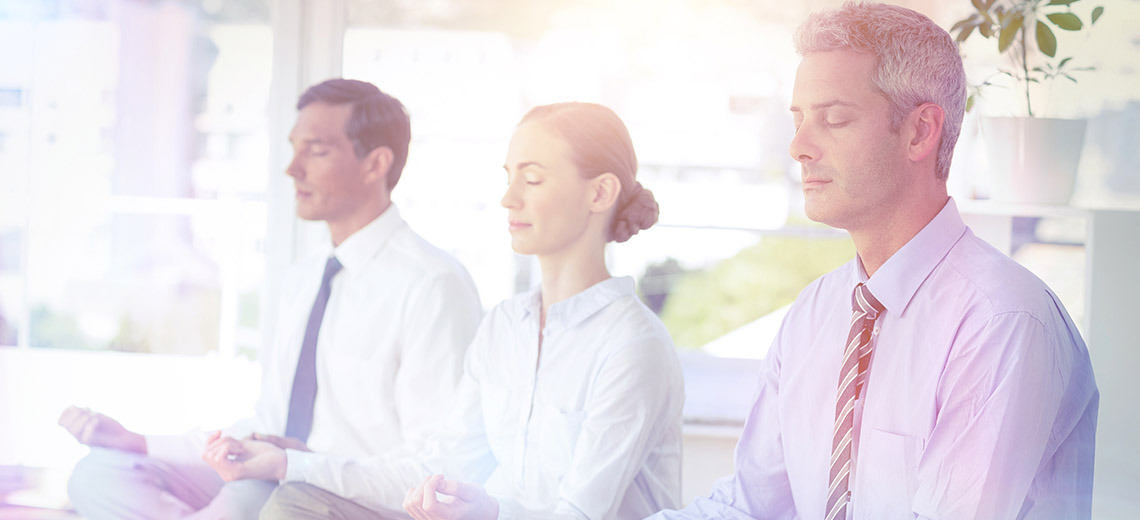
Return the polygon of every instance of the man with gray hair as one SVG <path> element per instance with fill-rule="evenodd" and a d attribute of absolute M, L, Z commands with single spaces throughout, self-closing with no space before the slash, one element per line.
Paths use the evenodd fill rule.
<path fill-rule="evenodd" d="M 1059 299 L 1034 275 L 975 236 L 964 224 L 945 186 L 950 162 L 963 117 L 966 85 L 961 61 L 951 37 L 924 15 L 896 6 L 849 3 L 840 8 L 812 15 L 797 31 L 794 42 L 802 58 L 795 80 L 791 110 L 796 130 L 789 152 L 801 165 L 806 214 L 812 219 L 848 231 L 857 249 L 856 259 L 808 285 L 791 307 L 762 367 L 757 396 L 735 452 L 735 471 L 683 510 L 659 512 L 656 519 L 844 518 L 1089 518 L 1098 395 L 1087 348 Z"/>

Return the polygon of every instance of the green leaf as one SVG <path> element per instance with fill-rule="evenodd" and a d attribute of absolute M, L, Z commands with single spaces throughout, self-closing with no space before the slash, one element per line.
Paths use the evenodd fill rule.
<path fill-rule="evenodd" d="M 971 0 L 972 5 L 979 11 L 986 11 L 988 6 L 984 5 L 982 1 L 983 0 Z"/>
<path fill-rule="evenodd" d="M 1083 25 L 1080 19 L 1077 15 L 1070 13 L 1054 13 L 1046 15 L 1050 21 L 1062 29 L 1072 31 L 1076 31 L 1081 29 Z"/>
<path fill-rule="evenodd" d="M 1045 5 L 1050 6 L 1059 5 L 1068 6 L 1073 3 L 1079 0 L 1053 0 Z"/>
<path fill-rule="evenodd" d="M 963 42 L 971 35 L 973 31 L 976 26 L 968 26 L 960 32 L 956 40 L 958 42 Z"/>
<path fill-rule="evenodd" d="M 1093 11 L 1091 15 L 1091 24 L 1095 24 L 1102 14 L 1103 14 L 1104 10 L 1103 6 L 1097 6 Z"/>
<path fill-rule="evenodd" d="M 1047 25 L 1038 20 L 1036 27 L 1036 39 L 1039 50 L 1044 54 L 1050 57 L 1054 57 L 1057 49 L 1057 40 L 1051 29 Z"/>
<path fill-rule="evenodd" d="M 1071 57 L 1066 57 L 1059 62 L 1057 66 L 1058 70 L 1064 67 L 1066 63 L 1067 63 L 1073 58 Z"/>
<path fill-rule="evenodd" d="M 1023 18 L 1020 14 L 1016 14 L 1009 19 L 1003 26 L 1000 32 L 998 43 L 998 48 L 999 52 L 1005 52 L 1011 45 L 1017 33 L 1021 29 L 1023 22 Z"/>
<path fill-rule="evenodd" d="M 1077 80 L 1072 76 L 1068 74 L 1062 74 L 1064 77 L 1070 80 L 1074 83 L 1077 83 Z"/>
<path fill-rule="evenodd" d="M 972 95 L 969 95 L 966 102 L 966 106 L 965 110 L 968 112 L 972 109 L 975 102 L 975 96 L 971 94 Z"/>

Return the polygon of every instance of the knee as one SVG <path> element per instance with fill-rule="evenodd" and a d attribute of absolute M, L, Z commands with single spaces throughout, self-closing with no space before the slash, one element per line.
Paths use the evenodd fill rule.
<path fill-rule="evenodd" d="M 286 482 L 277 486 L 272 493 L 261 510 L 259 520 L 324 518 L 328 516 L 328 511 L 322 509 L 320 503 L 314 499 L 313 492 L 316 488 L 310 484 L 294 482 Z"/>
<path fill-rule="evenodd" d="M 67 488 L 69 497 L 72 503 L 78 510 L 82 511 L 94 501 L 98 500 L 107 494 L 107 488 L 113 485 L 117 475 L 124 466 L 130 464 L 131 454 L 103 448 L 92 448 L 91 452 L 77 463 L 68 481 Z"/>
<path fill-rule="evenodd" d="M 259 480 L 240 480 L 225 484 L 220 491 L 214 498 L 209 507 L 211 511 L 215 511 L 223 518 L 256 518 L 276 486 L 275 482 Z"/>

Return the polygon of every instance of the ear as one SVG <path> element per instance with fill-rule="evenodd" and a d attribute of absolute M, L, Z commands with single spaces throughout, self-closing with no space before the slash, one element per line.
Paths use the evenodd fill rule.
<path fill-rule="evenodd" d="M 925 103 L 914 110 L 907 121 L 909 131 L 908 156 L 912 162 L 921 162 L 937 154 L 941 139 L 945 114 L 942 108 L 934 103 Z"/>
<path fill-rule="evenodd" d="M 387 176 L 394 159 L 394 154 L 390 147 L 385 146 L 381 146 L 374 149 L 364 158 L 365 170 L 365 183 L 382 182 L 387 186 Z"/>
<path fill-rule="evenodd" d="M 620 181 L 616 175 L 609 172 L 605 172 L 590 180 L 590 186 L 589 195 L 591 196 L 590 205 L 590 211 L 594 213 L 604 213 L 615 205 L 621 192 L 621 185 Z"/>

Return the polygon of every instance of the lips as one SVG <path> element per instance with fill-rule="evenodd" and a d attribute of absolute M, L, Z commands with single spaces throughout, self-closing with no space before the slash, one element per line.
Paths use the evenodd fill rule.
<path fill-rule="evenodd" d="M 508 231 L 516 231 L 528 228 L 531 226 L 529 223 L 527 223 L 516 221 L 508 221 Z"/>
<path fill-rule="evenodd" d="M 801 164 L 801 172 L 802 186 L 804 190 L 820 187 L 831 182 L 831 177 L 835 172 L 830 168 L 817 164 Z M 827 177 L 822 176 L 823 173 L 832 174 Z"/>

